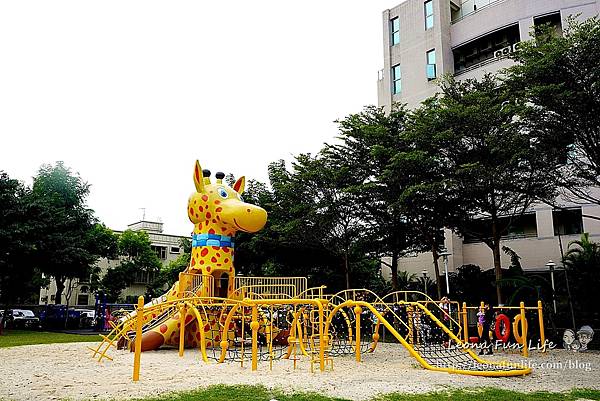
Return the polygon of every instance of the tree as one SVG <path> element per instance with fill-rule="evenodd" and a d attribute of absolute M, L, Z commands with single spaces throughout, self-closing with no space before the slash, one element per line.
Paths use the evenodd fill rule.
<path fill-rule="evenodd" d="M 588 321 L 593 319 L 595 323 L 600 322 L 600 305 L 597 299 L 597 285 L 600 281 L 600 243 L 592 242 L 588 233 L 584 233 L 579 240 L 570 242 L 563 261 L 564 265 L 568 272 L 574 306 L 574 310 L 579 311 L 579 319 L 585 318 Z"/>
<path fill-rule="evenodd" d="M 159 272 L 162 265 L 155 252 L 151 247 L 151 243 L 148 234 L 143 231 L 138 231 L 126 230 L 118 236 L 118 241 L 117 245 L 119 262 L 116 266 L 109 268 L 100 281 L 99 286 L 99 290 L 106 294 L 108 302 L 114 302 L 118 300 L 123 289 L 132 284 L 143 275 L 147 277 L 155 277 Z"/>
<path fill-rule="evenodd" d="M 533 303 L 544 298 L 543 294 L 545 289 L 550 287 L 546 279 L 540 275 L 534 274 L 525 275 L 520 262 L 521 257 L 513 250 L 507 246 L 503 246 L 501 250 L 511 258 L 511 264 L 506 275 L 499 283 L 503 288 L 513 290 L 507 294 L 507 305 L 516 305 L 520 300 L 527 304 Z"/>
<path fill-rule="evenodd" d="M 32 297 L 39 294 L 39 287 L 42 283 L 41 275 L 31 262 L 32 244 L 32 239 L 34 232 L 31 216 L 28 212 L 27 205 L 24 200 L 29 190 L 17 180 L 11 178 L 4 172 L 0 172 L 0 304 L 7 305 L 13 302 L 26 302 Z"/>
<path fill-rule="evenodd" d="M 436 149 L 447 177 L 446 184 L 452 187 L 452 192 L 459 194 L 463 202 L 461 206 L 463 213 L 447 222 L 449 226 L 464 235 L 474 236 L 485 243 L 492 250 L 497 285 L 502 278 L 500 251 L 501 238 L 519 217 L 538 200 L 552 198 L 557 191 L 549 170 L 548 155 L 534 145 L 536 136 L 524 129 L 518 116 L 521 109 L 508 88 L 499 84 L 495 77 L 487 75 L 480 80 L 457 81 L 452 77 L 447 77 L 440 82 L 441 93 L 426 102 L 424 114 L 429 116 L 421 130 L 423 134 L 430 133 L 420 143 Z M 501 286 L 496 285 L 497 303 L 502 304 Z"/>
<path fill-rule="evenodd" d="M 493 285 L 494 279 L 482 271 L 480 267 L 476 265 L 469 264 L 463 265 L 457 268 L 455 273 L 450 275 L 450 284 L 453 289 L 455 299 L 459 299 L 470 305 L 477 305 L 482 301 L 486 301 L 490 300 L 489 293 L 495 293 Z"/>
<path fill-rule="evenodd" d="M 338 163 L 336 159 L 327 157 L 326 153 L 322 153 L 313 158 L 306 155 L 300 155 L 295 164 L 295 182 L 296 186 L 303 188 L 303 192 L 313 204 L 309 219 L 319 227 L 316 231 L 320 234 L 314 239 L 321 243 L 323 247 L 330 250 L 336 257 L 340 259 L 346 288 L 351 288 L 350 280 L 354 249 L 359 247 L 366 231 L 361 211 L 361 207 L 357 201 L 357 196 L 347 189 L 354 179 L 353 171 Z M 315 230 L 315 226 L 310 229 Z"/>
<path fill-rule="evenodd" d="M 517 63 L 506 71 L 504 81 L 519 98 L 521 103 L 526 106 L 522 114 L 529 130 L 536 132 L 540 145 L 562 157 L 563 165 L 556 169 L 555 177 L 561 186 L 576 199 L 590 201 L 600 204 L 600 194 L 589 187 L 600 187 L 600 141 L 598 135 L 600 131 L 600 66 L 598 62 L 600 55 L 600 18 L 594 17 L 582 22 L 570 18 L 563 37 L 558 35 L 549 27 L 535 29 L 533 40 L 521 44 L 520 50 L 510 55 Z M 549 198 L 550 203 L 555 203 L 553 198 Z"/>
<path fill-rule="evenodd" d="M 419 287 L 417 288 L 418 284 L 419 281 L 416 274 L 405 271 L 398 271 L 398 286 L 400 290 L 405 290 L 405 291 L 421 288 L 423 288 L 423 284 Z"/>
<path fill-rule="evenodd" d="M 336 171 L 334 165 L 321 152 L 317 156 L 307 155 L 297 155 L 289 171 L 283 160 L 269 164 L 269 175 L 270 187 L 252 180 L 247 192 L 243 195 L 245 199 L 264 208 L 269 216 L 266 226 L 260 232 L 250 235 L 239 233 L 236 237 L 236 254 L 235 263 L 237 272 L 246 275 L 265 275 L 304 276 L 309 278 L 309 285 L 327 285 L 331 291 L 341 290 L 358 283 L 362 286 L 372 283 L 381 286 L 377 276 L 377 261 L 364 251 L 363 232 L 358 230 L 360 222 L 351 215 L 347 216 L 352 200 L 352 194 L 346 192 L 342 183 L 346 175 Z"/>
<path fill-rule="evenodd" d="M 57 289 L 55 299 L 56 304 L 60 304 L 66 280 L 88 275 L 99 258 L 105 255 L 109 250 L 99 248 L 100 241 L 94 236 L 96 220 L 91 209 L 87 208 L 85 201 L 89 191 L 89 186 L 79 175 L 74 173 L 61 162 L 57 162 L 55 166 L 43 165 L 34 179 L 31 192 L 27 198 L 28 207 L 32 216 L 35 216 L 35 234 L 38 240 L 34 242 L 35 250 L 35 264 L 46 276 L 54 278 Z"/>
<path fill-rule="evenodd" d="M 425 242 L 425 246 L 432 254 L 438 300 L 442 298 L 442 282 L 439 269 L 439 256 L 444 240 L 444 228 L 451 226 L 451 221 L 463 219 L 465 214 L 465 208 L 462 196 L 453 183 L 453 174 L 448 168 L 449 161 L 445 158 L 444 149 L 438 148 L 440 141 L 430 141 L 430 128 L 436 124 L 437 115 L 435 107 L 430 107 L 426 101 L 424 106 L 415 110 L 410 114 L 404 139 L 411 145 L 396 154 L 393 159 L 391 171 L 394 175 L 404 177 L 406 182 L 398 202 L 408 219 L 419 232 Z M 435 102 L 435 97 L 428 102 Z"/>
<path fill-rule="evenodd" d="M 326 156 L 334 161 L 337 170 L 346 173 L 346 191 L 356 198 L 355 211 L 360 212 L 360 219 L 364 221 L 368 230 L 370 251 L 380 259 L 387 256 L 391 259 L 390 263 L 381 260 L 390 267 L 392 275 L 392 287 L 399 290 L 398 271 L 398 258 L 409 252 L 421 250 L 424 245 L 423 240 L 408 220 L 398 201 L 406 184 L 405 176 L 398 174 L 393 165 L 393 159 L 397 153 L 406 150 L 409 145 L 403 135 L 406 128 L 407 112 L 402 106 L 395 106 L 388 115 L 382 108 L 369 106 L 359 113 L 350 115 L 339 121 L 341 143 L 327 146 L 323 151 Z"/>

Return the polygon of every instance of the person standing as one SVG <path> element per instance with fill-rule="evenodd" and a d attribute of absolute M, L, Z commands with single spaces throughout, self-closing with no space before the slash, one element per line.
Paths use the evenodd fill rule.
<path fill-rule="evenodd" d="M 483 320 L 482 324 L 483 328 L 481 337 L 480 341 L 481 347 L 479 355 L 483 355 L 485 352 L 488 356 L 493 354 L 493 347 L 492 326 L 494 318 L 494 313 L 493 308 L 489 304 L 485 304 L 485 309 L 483 313 Z"/>

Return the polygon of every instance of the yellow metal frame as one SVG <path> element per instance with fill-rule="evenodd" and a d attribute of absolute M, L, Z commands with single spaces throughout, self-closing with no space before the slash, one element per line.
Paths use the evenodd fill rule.
<path fill-rule="evenodd" d="M 405 322 L 390 306 L 396 304 L 406 307 L 409 316 L 416 313 L 425 315 L 445 332 L 447 336 L 459 346 L 465 346 L 460 336 L 468 340 L 467 319 L 466 315 L 468 308 L 464 303 L 458 312 L 465 329 L 457 335 L 436 317 L 430 309 L 433 300 L 424 298 L 414 302 L 404 301 L 410 293 L 406 292 L 392 293 L 390 297 L 394 302 L 386 302 L 386 296 L 382 299 L 367 289 L 348 290 L 329 296 L 324 295 L 324 287 L 308 288 L 297 294 L 305 294 L 306 298 L 294 298 L 298 287 L 289 281 L 281 280 L 265 284 L 252 280 L 245 289 L 258 288 L 260 292 L 242 291 L 253 296 L 239 300 L 197 295 L 211 293 L 206 286 L 211 283 L 210 275 L 199 279 L 187 275 L 180 275 L 181 296 L 168 301 L 144 306 L 143 297 L 139 297 L 137 307 L 131 318 L 116 325 L 108 336 L 103 336 L 103 342 L 96 348 L 90 348 L 100 359 L 111 359 L 106 353 L 110 347 L 116 346 L 116 339 L 125 337 L 135 326 L 133 380 L 138 381 L 140 376 L 142 327 L 153 316 L 171 309 L 173 313 L 179 313 L 180 325 L 179 355 L 184 356 L 184 334 L 186 316 L 192 314 L 201 328 L 209 317 L 204 307 L 221 308 L 219 318 L 221 342 L 213 345 L 221 347 L 217 363 L 225 362 L 229 345 L 228 331 L 233 319 L 242 319 L 242 366 L 244 362 L 244 322 L 250 321 L 251 339 L 251 367 L 253 371 L 258 369 L 258 338 L 259 330 L 266 335 L 270 367 L 273 360 L 273 342 L 277 329 L 274 324 L 275 312 L 278 307 L 286 307 L 292 317 L 286 319 L 290 325 L 289 339 L 284 358 L 293 360 L 295 369 L 300 356 L 309 357 L 311 368 L 318 363 L 321 371 L 333 367 L 333 360 L 330 355 L 332 338 L 330 332 L 332 320 L 337 313 L 342 313 L 348 327 L 348 340 L 353 345 L 356 362 L 361 363 L 361 314 L 367 309 L 376 319 L 375 329 L 368 352 L 373 352 L 379 340 L 378 328 L 383 325 L 409 352 L 425 369 L 477 376 L 518 376 L 530 373 L 531 369 L 517 364 L 493 362 L 481 359 L 470 349 L 463 350 L 475 361 L 483 364 L 510 367 L 514 369 L 505 371 L 472 371 L 432 366 L 411 346 L 412 318 Z M 208 362 L 205 332 L 200 330 L 200 354 L 203 361 Z M 389 321 L 390 316 L 408 330 L 408 336 L 402 336 Z M 522 325 L 527 309 L 522 302 L 519 307 Z M 352 308 L 355 318 L 353 325 L 346 312 L 346 308 Z M 284 291 L 280 298 L 269 293 L 276 289 Z M 374 301 L 369 303 L 362 299 L 367 295 Z M 251 311 L 251 316 L 246 315 L 247 308 Z M 541 301 L 536 308 L 540 313 Z M 261 293 L 262 288 L 270 290 Z M 327 297 L 317 299 L 316 295 Z M 539 323 L 543 326 L 543 316 Z M 528 351 L 525 345 L 524 354 Z"/>
<path fill-rule="evenodd" d="M 263 291 L 272 294 L 285 294 L 294 299 L 299 294 L 305 292 L 307 288 L 307 277 L 256 277 L 236 276 L 235 279 L 234 286 L 243 299 L 247 297 L 243 292 L 243 289 L 250 288 L 254 294 L 261 294 L 263 288 L 269 292 Z"/>
<path fill-rule="evenodd" d="M 543 314 L 543 308 L 542 301 L 538 300 L 536 306 L 525 306 L 524 302 L 520 302 L 519 306 L 493 306 L 494 310 L 518 310 L 519 322 L 521 333 L 525 333 L 525 336 L 514 336 L 518 343 L 523 345 L 521 348 L 521 352 L 524 357 L 528 357 L 529 353 L 528 344 L 526 339 L 528 327 L 526 316 L 527 311 L 533 311 L 537 312 L 540 337 L 540 341 L 543 353 L 547 352 L 545 330 Z M 463 302 L 462 311 L 463 318 L 464 338 L 465 342 L 468 342 L 468 325 L 467 314 L 468 310 L 477 310 L 484 307 L 484 303 L 483 300 L 479 306 L 468 306 Z M 514 326 L 513 324 L 513 333 L 515 333 Z M 524 337 L 525 339 L 519 337 Z"/>

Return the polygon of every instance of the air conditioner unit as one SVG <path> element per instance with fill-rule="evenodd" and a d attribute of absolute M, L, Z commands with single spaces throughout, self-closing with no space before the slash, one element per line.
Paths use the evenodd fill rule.
<path fill-rule="evenodd" d="M 504 57 L 510 54 L 513 50 L 513 46 L 512 45 L 508 45 L 510 46 L 507 46 L 498 50 L 494 51 L 494 58 L 497 58 Z"/>
<path fill-rule="evenodd" d="M 516 43 L 512 45 L 512 51 L 515 52 L 519 50 L 521 46 L 521 42 L 516 42 Z"/>

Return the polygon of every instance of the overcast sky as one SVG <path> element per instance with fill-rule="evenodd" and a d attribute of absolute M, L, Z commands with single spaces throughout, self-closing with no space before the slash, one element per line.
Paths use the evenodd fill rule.
<path fill-rule="evenodd" d="M 193 190 L 192 169 L 197 158 L 204 168 L 266 181 L 268 163 L 282 158 L 290 161 L 295 153 L 319 151 L 322 143 L 333 139 L 338 129 L 333 121 L 377 102 L 377 71 L 383 67 L 381 11 L 394 6 L 401 0 L 251 1 L 43 1 L 2 1 L 0 7 L 0 170 L 29 184 L 41 164 L 62 160 L 92 185 L 88 203 L 103 222 L 113 229 L 122 229 L 143 217 L 140 208 L 146 208 L 146 218 L 163 220 L 166 233 L 187 235 L 192 227 L 186 216 L 186 200 Z"/>

